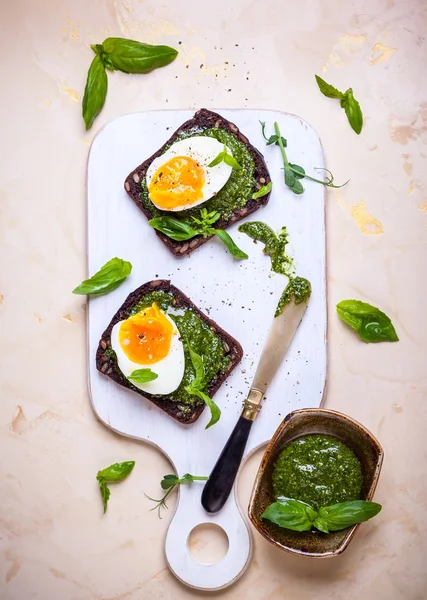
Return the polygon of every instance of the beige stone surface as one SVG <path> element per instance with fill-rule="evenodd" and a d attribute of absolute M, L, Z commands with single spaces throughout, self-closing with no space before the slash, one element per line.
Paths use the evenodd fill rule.
<path fill-rule="evenodd" d="M 361 528 L 348 550 L 335 560 L 313 561 L 282 554 L 256 535 L 254 559 L 248 572 L 236 585 L 215 595 L 236 600 L 344 600 L 423 600 L 426 596 L 426 495 L 427 337 L 425 261 L 427 238 L 426 144 L 427 140 L 427 88 L 425 72 L 427 57 L 427 7 L 423 0 L 300 1 L 258 0 L 213 1 L 97 0 L 2 1 L 0 9 L 0 61 L 2 89 L 0 107 L 2 159 L 0 163 L 1 232 L 0 325 L 1 330 L 0 477 L 0 598 L 7 600 L 135 600 L 200 598 L 202 594 L 181 586 L 169 572 L 163 557 L 163 542 L 171 511 L 160 521 L 143 493 L 159 494 L 158 482 L 171 467 L 156 449 L 115 435 L 98 423 L 90 407 L 86 387 L 84 300 L 69 293 L 85 274 L 85 164 L 90 143 L 96 131 L 109 120 L 124 113 L 155 108 L 220 107 L 272 108 L 299 114 L 317 129 L 325 148 L 327 163 L 339 180 L 352 178 L 347 188 L 328 194 L 329 372 L 326 406 L 348 413 L 373 431 L 385 448 L 385 461 L 376 499 L 384 505 L 381 515 Z M 110 75 L 107 104 L 89 134 L 84 131 L 80 102 L 92 53 L 88 44 L 100 42 L 108 35 L 126 36 L 148 42 L 175 45 L 181 53 L 173 65 L 146 76 Z M 397 344 L 364 345 L 335 316 L 336 301 L 353 296 L 381 306 L 392 318 L 401 339 Z M 318 93 L 313 74 L 317 72 L 340 88 L 352 86 L 364 110 L 365 126 L 359 138 L 352 132 L 339 106 Z M 109 512 L 103 517 L 94 476 L 99 468 L 127 458 L 138 461 L 133 476 L 113 490 Z M 261 453 L 248 460 L 239 482 L 239 497 L 245 508 Z M 206 541 L 200 533 L 192 544 L 202 550 Z"/>

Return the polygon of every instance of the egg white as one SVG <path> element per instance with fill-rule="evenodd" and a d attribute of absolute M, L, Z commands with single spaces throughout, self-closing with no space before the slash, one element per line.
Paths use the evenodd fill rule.
<path fill-rule="evenodd" d="M 131 381 L 132 385 L 145 392 L 156 395 L 166 395 L 176 390 L 180 384 L 184 375 L 185 363 L 185 358 L 183 345 L 180 339 L 180 335 L 175 323 L 167 314 L 163 313 L 167 320 L 173 325 L 175 333 L 173 334 L 169 351 L 167 356 L 155 363 L 147 364 L 136 363 L 129 359 L 123 350 L 119 340 L 119 332 L 122 321 L 114 325 L 111 334 L 111 345 L 117 357 L 118 367 L 125 377 L 129 377 L 134 370 L 145 368 L 149 368 L 158 375 L 158 378 L 152 381 L 144 383 L 138 383 Z"/>
<path fill-rule="evenodd" d="M 223 162 L 213 167 L 207 167 L 224 149 L 224 145 L 214 138 L 203 136 L 196 136 L 184 139 L 173 144 L 165 153 L 153 160 L 147 171 L 146 178 L 147 189 L 149 187 L 154 175 L 158 169 L 171 159 L 178 156 L 186 156 L 195 160 L 203 167 L 206 179 L 202 190 L 203 196 L 197 201 L 168 209 L 163 208 L 157 205 L 154 200 L 150 197 L 153 204 L 163 211 L 180 211 L 197 206 L 205 202 L 219 192 L 229 179 L 233 168 Z M 227 153 L 232 155 L 231 151 L 227 146 Z"/>

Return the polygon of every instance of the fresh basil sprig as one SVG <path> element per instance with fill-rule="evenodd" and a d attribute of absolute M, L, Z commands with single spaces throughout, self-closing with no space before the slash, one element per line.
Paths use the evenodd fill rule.
<path fill-rule="evenodd" d="M 271 191 L 272 187 L 272 181 L 269 182 L 269 183 L 263 186 L 256 192 L 252 194 L 252 199 L 257 199 L 266 195 Z"/>
<path fill-rule="evenodd" d="M 221 415 L 221 411 L 217 404 L 203 391 L 206 385 L 206 379 L 203 358 L 192 349 L 187 340 L 187 346 L 192 364 L 195 372 L 195 376 L 191 383 L 184 388 L 189 394 L 197 397 L 203 400 L 211 411 L 211 419 L 204 429 L 208 429 L 219 421 Z"/>
<path fill-rule="evenodd" d="M 87 131 L 91 127 L 97 115 L 99 114 L 103 107 L 105 102 L 108 86 L 108 81 L 105 66 L 100 56 L 95 56 L 89 69 L 84 94 L 82 105 L 82 114 Z"/>
<path fill-rule="evenodd" d="M 111 69 L 119 70 L 128 74 L 145 74 L 157 68 L 166 66 L 172 62 L 178 54 L 177 50 L 167 46 L 159 45 L 151 45 L 128 39 L 111 37 L 106 39 L 101 45 L 91 45 L 92 50 L 101 56 Z"/>
<path fill-rule="evenodd" d="M 276 143 L 279 147 L 281 152 L 284 166 L 284 179 L 286 186 L 290 188 L 292 192 L 298 195 L 302 194 L 304 192 L 304 188 L 300 180 L 304 178 L 318 183 L 327 187 L 336 188 L 340 188 L 346 185 L 348 181 L 341 185 L 334 185 L 334 175 L 327 169 L 322 169 L 330 175 L 324 180 L 317 179 L 307 174 L 304 168 L 299 165 L 291 163 L 289 161 L 285 150 L 286 144 L 283 143 L 284 138 L 281 137 L 279 126 L 277 122 L 274 123 Z M 265 139 L 267 139 L 264 133 L 265 123 L 260 121 Z"/>
<path fill-rule="evenodd" d="M 389 317 L 383 312 L 376 307 L 364 302 L 357 300 L 344 300 L 337 304 L 337 310 L 338 314 L 342 320 L 356 330 L 363 341 L 367 343 L 387 341 L 399 341 L 396 331 Z"/>
<path fill-rule="evenodd" d="M 211 168 L 223 162 L 229 166 L 237 170 L 242 170 L 241 166 L 232 155 L 228 153 L 228 150 L 226 144 L 224 144 L 223 151 L 218 154 L 207 166 Z"/>
<path fill-rule="evenodd" d="M 228 233 L 223 230 L 215 228 L 211 226 L 220 218 L 220 213 L 216 211 L 208 213 L 205 208 L 200 211 L 200 218 L 192 217 L 194 223 L 194 227 L 176 218 L 167 216 L 157 217 L 147 222 L 150 226 L 168 236 L 168 237 L 177 241 L 183 241 L 191 239 L 197 235 L 201 235 L 205 238 L 215 235 L 224 243 L 232 256 L 239 259 L 247 259 L 248 255 L 237 246 Z"/>
<path fill-rule="evenodd" d="M 98 471 L 96 479 L 99 483 L 101 495 L 103 501 L 104 515 L 107 509 L 107 506 L 110 495 L 110 490 L 107 485 L 107 483 L 115 482 L 119 482 L 125 479 L 130 474 L 134 467 L 136 461 L 126 461 L 128 462 L 115 463 L 102 470 Z"/>
<path fill-rule="evenodd" d="M 349 122 L 352 128 L 357 134 L 361 133 L 363 125 L 363 114 L 359 102 L 354 97 L 352 88 L 348 88 L 344 93 L 340 91 L 325 81 L 317 75 L 315 76 L 318 86 L 323 95 L 330 98 L 339 99 L 341 106 L 345 111 Z"/>
<path fill-rule="evenodd" d="M 101 44 L 90 45 L 92 49 L 96 54 L 89 69 L 83 100 L 82 112 L 87 131 L 91 127 L 96 117 L 104 106 L 108 87 L 106 68 L 112 71 L 117 70 L 127 73 L 143 74 L 167 65 L 175 59 L 178 53 L 175 49 L 167 46 L 159 46 L 146 44 L 136 41 L 123 38 L 108 38 Z"/>
<path fill-rule="evenodd" d="M 267 507 L 261 516 L 261 519 L 266 519 L 284 528 L 299 531 L 310 531 L 313 527 L 325 533 L 341 530 L 346 528 L 366 521 L 377 515 L 381 510 L 382 506 L 374 502 L 359 500 L 338 503 L 334 505 L 323 507 L 317 511 L 309 505 L 300 501 L 283 497 Z"/>
<path fill-rule="evenodd" d="M 138 369 L 133 371 L 128 377 L 131 382 L 138 383 L 144 383 L 152 381 L 158 378 L 158 375 L 149 368 Z"/>
<path fill-rule="evenodd" d="M 195 481 L 205 481 L 209 478 L 205 476 L 194 476 L 186 472 L 181 478 L 174 474 L 169 474 L 164 476 L 160 484 L 163 490 L 167 490 L 163 497 L 160 499 L 155 499 L 150 497 L 145 494 L 147 498 L 157 503 L 151 510 L 158 509 L 159 518 L 161 518 L 161 508 L 168 509 L 168 507 L 166 503 L 166 499 L 172 492 L 176 487 L 183 483 L 191 483 Z"/>
<path fill-rule="evenodd" d="M 128 276 L 131 273 L 132 267 L 131 263 L 122 259 L 115 257 L 109 261 L 96 273 L 91 277 L 83 282 L 73 290 L 73 294 L 88 295 L 100 295 L 108 293 L 117 288 Z"/>

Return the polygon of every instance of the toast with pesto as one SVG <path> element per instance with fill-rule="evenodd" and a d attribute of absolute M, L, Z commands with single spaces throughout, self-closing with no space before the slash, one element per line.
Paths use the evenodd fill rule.
<path fill-rule="evenodd" d="M 212 398 L 242 358 L 243 351 L 238 341 L 196 307 L 186 295 L 167 280 L 156 280 L 145 283 L 130 294 L 114 316 L 101 337 L 96 354 L 96 366 L 99 371 L 117 383 L 143 396 L 180 423 L 187 424 L 194 423 L 204 410 L 205 402 L 189 392 L 185 389 L 195 380 L 196 372 L 191 358 L 190 351 L 197 353 L 202 359 L 205 376 L 203 386 L 203 392 Z M 127 333 L 135 322 L 135 316 L 143 318 L 152 310 L 157 311 L 159 322 L 163 319 L 166 329 L 170 322 L 175 329 L 175 356 L 182 356 L 182 378 L 178 375 L 179 386 L 171 392 L 164 394 L 150 393 L 139 388 L 129 379 L 129 373 L 123 366 L 128 360 L 130 350 L 139 352 L 139 345 L 148 340 L 146 330 L 132 330 L 133 339 L 142 338 L 135 349 L 125 345 L 130 343 L 126 337 Z M 156 328 L 155 318 L 150 315 L 150 332 L 159 331 L 150 340 L 158 337 L 149 348 L 149 358 L 155 361 L 149 365 L 152 371 L 160 373 L 153 384 L 164 383 L 169 384 L 172 377 L 176 377 L 177 366 L 174 362 L 164 363 L 163 374 L 166 381 L 162 382 L 160 364 L 156 359 L 163 350 L 164 336 L 163 330 Z M 173 355 L 174 346 L 170 345 L 168 354 Z M 147 339 L 141 334 L 137 331 L 144 331 Z"/>
<path fill-rule="evenodd" d="M 225 229 L 253 213 L 269 201 L 270 192 L 256 199 L 252 197 L 259 189 L 270 183 L 271 179 L 263 156 L 249 141 L 236 125 L 215 112 L 201 108 L 192 118 L 181 125 L 157 152 L 143 162 L 127 176 L 124 185 L 128 195 L 149 220 L 160 217 L 171 216 L 180 220 L 189 225 L 194 225 L 193 217 L 200 218 L 200 208 L 206 209 L 209 213 L 217 212 L 221 215 L 214 225 L 218 229 Z M 200 136 L 216 139 L 221 149 L 226 147 L 241 168 L 233 168 L 225 184 L 211 192 L 213 195 L 198 205 L 182 210 L 175 209 L 162 210 L 152 201 L 153 195 L 149 193 L 147 172 L 148 170 L 151 183 L 150 166 L 177 143 L 190 138 L 194 139 Z M 198 235 L 188 240 L 176 241 L 156 229 L 156 234 L 173 254 L 178 257 L 187 255 L 211 238 Z M 164 174 L 160 170 L 159 177 Z"/>

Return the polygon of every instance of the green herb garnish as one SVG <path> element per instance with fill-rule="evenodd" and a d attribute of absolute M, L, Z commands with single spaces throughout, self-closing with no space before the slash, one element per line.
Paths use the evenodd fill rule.
<path fill-rule="evenodd" d="M 203 358 L 192 349 L 187 340 L 187 346 L 195 373 L 195 377 L 190 384 L 185 387 L 185 389 L 189 394 L 197 397 L 203 400 L 211 411 L 211 419 L 204 429 L 207 429 L 215 424 L 219 421 L 221 415 L 221 411 L 218 406 L 203 390 L 207 384 L 206 379 Z"/>
<path fill-rule="evenodd" d="M 101 269 L 88 279 L 83 281 L 80 285 L 73 290 L 73 294 L 86 295 L 100 295 L 108 293 L 117 288 L 128 276 L 131 273 L 132 267 L 131 263 L 122 259 L 115 257 L 102 266 Z"/>
<path fill-rule="evenodd" d="M 113 71 L 118 70 L 127 73 L 147 73 L 157 68 L 165 66 L 174 60 L 178 54 L 176 50 L 167 46 L 154 46 L 122 38 L 108 38 L 101 44 L 90 45 L 92 49 L 96 54 L 89 69 L 83 100 L 82 112 L 87 131 L 92 125 L 94 120 L 101 110 L 105 102 L 108 86 L 106 68 Z"/>
<path fill-rule="evenodd" d="M 138 369 L 133 371 L 128 377 L 129 380 L 136 383 L 144 383 L 152 381 L 158 378 L 158 375 L 149 368 Z"/>
<path fill-rule="evenodd" d="M 280 498 L 268 507 L 261 516 L 261 519 L 266 519 L 284 528 L 299 531 L 310 531 L 313 527 L 325 533 L 341 530 L 346 528 L 366 521 L 377 515 L 381 511 L 382 505 L 370 501 L 358 500 L 338 503 L 330 506 L 322 507 L 317 511 L 309 505 L 303 502 L 297 500 L 286 498 Z"/>
<path fill-rule="evenodd" d="M 207 166 L 211 168 L 223 162 L 234 169 L 238 170 L 242 170 L 241 166 L 232 155 L 228 153 L 228 150 L 226 144 L 223 145 L 223 151 L 218 154 Z"/>
<path fill-rule="evenodd" d="M 334 185 L 334 175 L 327 169 L 320 168 L 330 175 L 325 180 L 321 180 L 306 174 L 305 169 L 299 165 L 289 162 L 285 150 L 286 144 L 283 143 L 284 138 L 281 137 L 279 127 L 277 122 L 274 123 L 276 143 L 279 147 L 281 152 L 284 166 L 284 180 L 286 185 L 290 188 L 292 192 L 298 195 L 302 194 L 304 192 L 304 188 L 300 180 L 304 178 L 318 183 L 327 187 L 336 188 L 340 188 L 346 185 L 348 181 L 341 185 Z M 267 139 L 264 133 L 265 123 L 260 121 L 265 139 Z"/>
<path fill-rule="evenodd" d="M 150 497 L 145 494 L 147 498 L 157 503 L 155 507 L 150 510 L 158 509 L 159 518 L 161 518 L 161 508 L 168 509 L 168 507 L 166 503 L 166 499 L 177 486 L 183 483 L 191 483 L 195 481 L 205 481 L 209 478 L 205 476 L 194 476 L 188 473 L 186 473 L 182 478 L 178 478 L 175 474 L 171 474 L 165 475 L 161 482 L 162 489 L 167 490 L 164 496 L 160 499 L 155 499 Z"/>
<path fill-rule="evenodd" d="M 252 199 L 257 199 L 266 195 L 271 191 L 272 187 L 272 182 L 270 181 L 269 183 L 263 186 L 256 192 L 252 194 Z"/>
<path fill-rule="evenodd" d="M 360 134 L 363 126 L 363 115 L 358 101 L 354 97 L 352 88 L 347 89 L 344 93 L 334 87 L 326 82 L 316 74 L 315 76 L 318 86 L 323 95 L 330 98 L 340 99 L 341 106 L 345 111 L 349 122 L 353 130 L 358 134 Z"/>
<path fill-rule="evenodd" d="M 361 339 L 365 342 L 369 343 L 387 341 L 400 341 L 389 317 L 383 312 L 376 307 L 364 302 L 357 300 L 344 300 L 337 304 L 337 311 L 340 318 L 358 332 Z"/>
<path fill-rule="evenodd" d="M 136 461 L 128 461 L 126 462 L 116 463 L 102 470 L 98 471 L 96 479 L 99 483 L 104 509 L 104 515 L 107 509 L 107 505 L 110 495 L 110 490 L 107 485 L 107 483 L 115 482 L 119 482 L 125 479 L 130 474 L 134 467 Z"/>
<path fill-rule="evenodd" d="M 150 226 L 168 236 L 168 237 L 177 241 L 182 241 L 191 239 L 198 235 L 202 235 L 205 238 L 215 235 L 223 242 L 233 257 L 240 259 L 247 259 L 248 255 L 241 250 L 234 242 L 229 234 L 223 230 L 212 227 L 213 223 L 219 220 L 221 216 L 219 212 L 215 211 L 208 213 L 206 208 L 200 210 L 200 218 L 192 216 L 192 220 L 195 225 L 192 226 L 176 218 L 167 216 L 157 217 L 147 222 Z"/>

